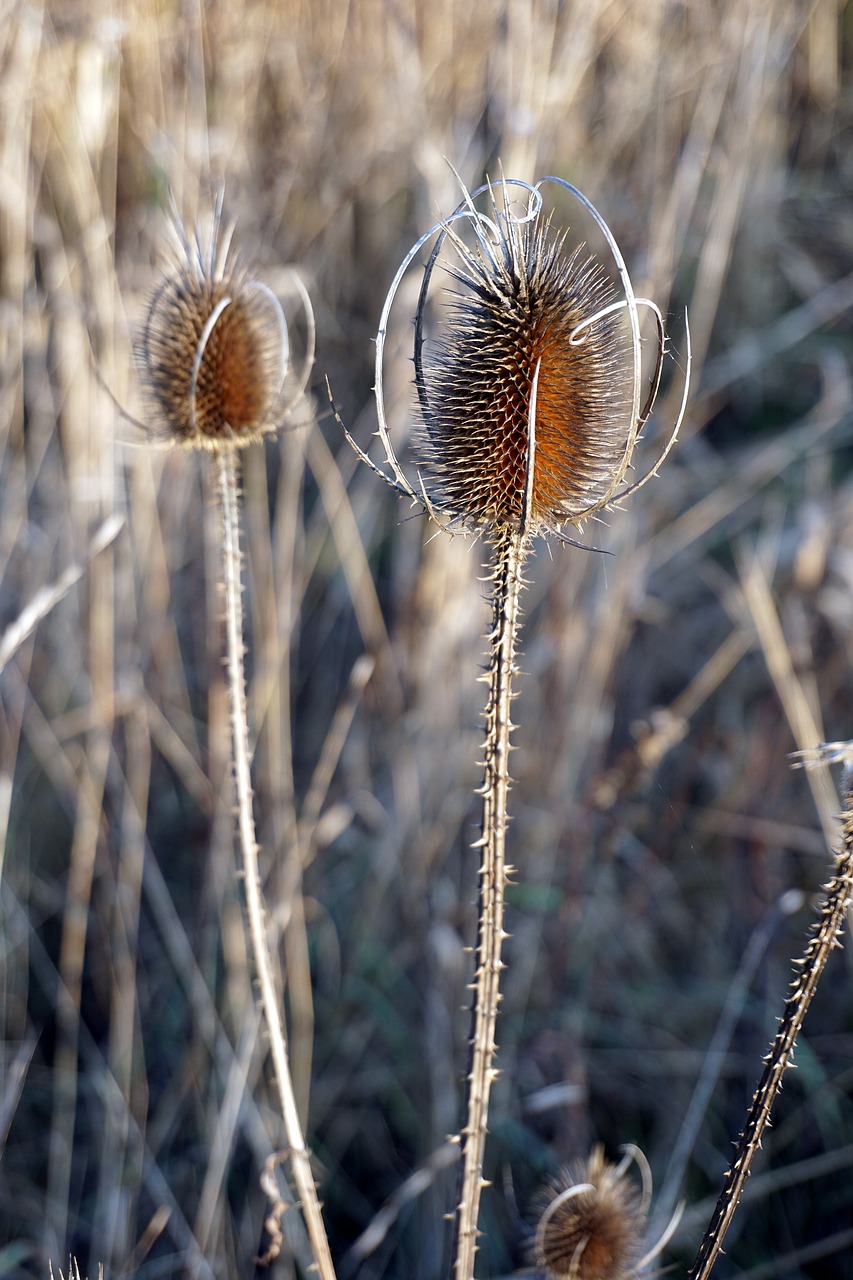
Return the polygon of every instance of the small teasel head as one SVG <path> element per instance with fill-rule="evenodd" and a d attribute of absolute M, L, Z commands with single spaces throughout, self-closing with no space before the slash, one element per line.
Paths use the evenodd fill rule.
<path fill-rule="evenodd" d="M 193 448 L 213 449 L 245 445 L 279 429 L 296 397 L 289 388 L 290 403 L 284 403 L 289 361 L 288 329 L 281 304 L 275 295 L 231 249 L 233 227 L 222 230 L 221 201 L 216 208 L 208 242 L 199 231 L 191 238 L 177 217 L 174 222 L 177 250 L 152 297 L 135 348 L 137 366 L 149 415 L 149 428 L 167 442 Z M 297 280 L 297 286 L 309 323 L 309 349 L 313 341 L 312 319 L 307 294 Z M 303 390 L 314 351 L 308 351 L 297 394 Z"/>
<path fill-rule="evenodd" d="M 607 1161 L 601 1146 L 595 1146 L 587 1159 L 563 1171 L 546 1193 L 546 1204 L 539 1218 L 534 1239 L 534 1262 L 552 1280 L 633 1280 L 665 1247 L 678 1225 L 683 1206 L 679 1208 L 659 1241 L 651 1249 L 645 1249 L 644 1237 L 651 1196 L 651 1176 L 645 1156 L 635 1146 L 628 1146 L 620 1163 L 616 1166 Z M 635 1163 L 641 1176 L 640 1186 L 626 1176 Z"/>
<path fill-rule="evenodd" d="M 624 1168 L 607 1163 L 601 1146 L 596 1146 L 586 1161 L 566 1171 L 552 1190 L 549 1202 L 539 1220 L 535 1240 L 535 1264 L 554 1280 L 629 1280 L 642 1253 L 641 1243 L 645 1219 L 643 1199 L 637 1188 L 624 1178 Z"/>
<path fill-rule="evenodd" d="M 491 534 L 559 532 L 567 523 L 576 525 L 645 484 L 673 445 L 683 413 L 687 387 L 674 431 L 648 476 L 630 485 L 625 480 L 639 434 L 653 407 L 661 376 L 665 344 L 661 313 L 653 303 L 635 296 L 622 256 L 606 223 L 581 193 L 560 179 L 548 178 L 534 185 L 507 179 L 468 193 L 454 212 L 424 235 L 404 259 L 386 298 L 377 338 L 376 389 L 379 429 L 391 474 L 375 467 L 398 491 L 421 503 L 444 525 Z M 383 369 L 385 338 L 391 306 L 404 275 L 424 244 L 436 238 L 425 270 L 415 321 L 414 359 L 421 428 L 415 442 L 416 478 L 407 478 L 392 446 L 384 406 Z M 622 292 L 618 291 L 601 263 L 582 247 L 571 248 L 543 207 L 543 184 L 555 182 L 583 205 L 603 233 L 616 266 Z M 657 329 L 657 357 L 643 404 L 638 307 L 652 310 Z M 435 298 L 436 266 L 443 266 L 450 285 L 443 301 Z M 489 201 L 485 213 L 474 204 L 482 195 Z"/>

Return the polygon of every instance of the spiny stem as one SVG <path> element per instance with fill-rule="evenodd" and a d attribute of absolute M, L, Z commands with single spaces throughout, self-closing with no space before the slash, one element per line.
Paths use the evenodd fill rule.
<path fill-rule="evenodd" d="M 790 1062 L 797 1036 L 831 950 L 840 945 L 840 935 L 847 910 L 853 900 L 853 781 L 847 789 L 843 819 L 841 849 L 836 859 L 835 872 L 826 889 L 826 896 L 815 931 L 808 944 L 786 1003 L 777 1034 L 765 1062 L 765 1067 L 713 1216 L 702 1242 L 689 1280 L 707 1280 L 719 1253 L 757 1150 L 784 1072 Z"/>
<path fill-rule="evenodd" d="M 288 1054 L 280 1004 L 264 927 L 264 913 L 258 865 L 258 853 L 253 814 L 243 658 L 243 620 L 240 563 L 238 489 L 236 450 L 227 447 L 216 450 L 222 507 L 227 639 L 227 665 L 231 712 L 233 754 L 238 804 L 238 823 L 244 870 L 247 919 L 262 1004 L 268 1029 L 276 1083 L 295 1184 L 321 1280 L 335 1280 L 335 1273 L 310 1164 L 310 1157 L 301 1128 L 288 1061 Z"/>
<path fill-rule="evenodd" d="M 503 938 L 504 891 L 506 882 L 505 843 L 509 770 L 511 688 L 526 548 L 524 533 L 508 532 L 495 545 L 495 565 L 493 583 L 493 626 L 490 636 L 483 800 L 478 935 L 467 1083 L 466 1113 L 452 1255 L 454 1280 L 472 1280 L 477 1243 L 480 1195 L 484 1184 L 482 1173 L 490 1090 L 496 1072 L 493 1066 Z"/>

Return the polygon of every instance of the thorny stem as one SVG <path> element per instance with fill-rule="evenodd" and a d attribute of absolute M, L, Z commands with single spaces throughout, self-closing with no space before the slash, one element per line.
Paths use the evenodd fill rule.
<path fill-rule="evenodd" d="M 707 1280 L 720 1251 L 765 1127 L 769 1121 L 770 1110 L 785 1070 L 790 1063 L 797 1036 L 831 950 L 841 945 L 840 937 L 846 912 L 853 899 L 853 780 L 848 780 L 842 826 L 841 850 L 836 857 L 835 872 L 828 885 L 817 926 L 798 965 L 799 971 L 792 985 L 778 1031 L 765 1062 L 765 1067 L 711 1221 L 700 1246 L 689 1280 Z"/>
<path fill-rule="evenodd" d="M 240 564 L 238 490 L 236 449 L 226 447 L 217 450 L 218 473 L 222 506 L 227 639 L 227 667 L 231 711 L 232 741 L 238 805 L 238 824 L 243 863 L 247 917 L 262 1006 L 268 1028 L 275 1078 L 295 1185 L 321 1280 L 335 1280 L 335 1274 L 310 1163 L 310 1155 L 302 1132 L 288 1061 L 288 1054 L 280 1004 L 264 926 L 264 913 L 258 865 L 258 849 L 253 816 L 245 690 L 242 597 Z"/>
<path fill-rule="evenodd" d="M 483 1156 L 487 1126 L 490 1089 L 497 1072 L 492 1064 L 496 1050 L 495 1029 L 498 1005 L 503 931 L 504 892 L 507 875 L 505 848 L 509 770 L 511 688 L 527 540 L 523 532 L 509 532 L 496 542 L 493 584 L 493 616 L 488 673 L 482 827 L 478 934 L 466 1096 L 466 1122 L 462 1132 L 463 1149 L 458 1188 L 452 1260 L 454 1280 L 472 1280 L 477 1245 L 479 1204 L 483 1185 Z"/>

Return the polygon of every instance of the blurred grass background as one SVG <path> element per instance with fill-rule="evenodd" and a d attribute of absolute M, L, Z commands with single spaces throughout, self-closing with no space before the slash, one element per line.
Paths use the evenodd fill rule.
<path fill-rule="evenodd" d="M 353 458 L 329 412 L 322 376 L 361 443 L 374 431 L 372 342 L 384 293 L 407 247 L 458 199 L 447 157 L 471 186 L 499 170 L 529 180 L 553 171 L 581 187 L 610 220 L 639 290 L 670 314 L 672 390 L 659 429 L 680 393 L 683 307 L 690 307 L 696 378 L 683 441 L 659 478 L 590 537 L 612 555 L 540 547 L 527 595 L 509 856 L 516 866 L 484 1224 L 482 1276 L 523 1269 L 541 1182 L 596 1141 L 642 1145 L 656 1175 L 655 1229 L 681 1197 L 689 1207 L 667 1256 L 683 1273 L 709 1215 L 828 866 L 839 800 L 827 772 L 791 773 L 788 751 L 853 734 L 853 486 L 849 381 L 853 292 L 853 11 L 843 0 L 472 0 L 29 3 L 6 0 L 0 17 L 0 636 L 47 587 L 65 590 L 0 673 L 0 1275 L 40 1276 L 75 1252 L 84 1275 L 248 1276 L 266 1243 L 261 1168 L 283 1139 L 268 1090 L 235 880 L 213 493 L 204 458 L 146 448 L 104 388 L 139 415 L 130 344 L 161 256 L 170 194 L 190 224 L 222 181 L 240 245 L 287 300 L 292 263 L 310 288 L 319 327 L 314 397 L 290 432 L 245 454 L 251 724 L 270 921 L 282 959 L 295 1070 L 341 1277 L 438 1277 L 452 1180 L 443 1139 L 457 1129 L 473 914 L 483 631 L 482 548 L 431 535 Z M 849 947 L 828 968 L 718 1276 L 853 1278 L 853 987 Z M 409 295 L 398 309 L 387 376 L 395 421 L 404 434 L 411 410 Z M 286 1214 L 286 1248 L 265 1274 L 287 1277 L 306 1250 L 296 1213 Z"/>

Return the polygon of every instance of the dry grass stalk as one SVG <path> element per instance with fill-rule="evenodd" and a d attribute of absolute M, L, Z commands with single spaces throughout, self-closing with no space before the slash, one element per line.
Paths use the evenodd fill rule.
<path fill-rule="evenodd" d="M 493 549 L 492 610 L 487 685 L 478 931 L 462 1157 L 456 1201 L 452 1263 L 456 1280 L 473 1278 L 490 1092 L 495 1075 L 495 1030 L 500 995 L 505 887 L 510 872 L 505 855 L 513 679 L 525 562 L 534 536 L 547 533 L 571 543 L 565 532 L 640 487 L 658 467 L 675 441 L 683 409 L 653 471 L 634 485 L 624 483 L 638 437 L 656 399 L 665 348 L 662 319 L 655 305 L 647 302 L 657 321 L 658 355 L 648 397 L 642 406 L 638 302 L 617 244 L 599 214 L 577 190 L 558 179 L 546 179 L 534 186 L 511 179 L 467 193 L 453 214 L 421 237 L 402 263 L 387 295 L 377 339 L 376 391 L 379 426 L 389 471 L 383 471 L 354 445 L 362 459 L 400 493 L 423 507 L 441 527 L 484 536 Z M 422 423 L 417 487 L 406 478 L 390 439 L 383 393 L 383 356 L 388 317 L 402 279 L 420 248 L 437 238 L 423 278 L 415 324 L 415 371 Z M 604 235 L 617 265 L 625 297 L 619 300 L 596 261 L 565 252 L 565 235 L 556 233 L 543 209 L 542 183 L 558 183 L 587 209 Z M 447 246 L 455 252 L 447 267 L 455 283 L 448 317 L 432 353 L 425 355 L 427 313 L 434 270 Z M 474 201 L 488 192 L 488 210 L 480 213 Z M 623 310 L 629 316 L 629 333 L 620 325 Z"/>
<path fill-rule="evenodd" d="M 232 748 L 248 925 L 293 1176 L 321 1280 L 334 1280 L 335 1274 L 293 1086 L 279 991 L 266 932 L 253 808 L 245 674 L 240 537 L 238 449 L 277 429 L 288 411 L 284 393 L 289 361 L 287 328 L 281 305 L 270 290 L 232 260 L 229 233 L 222 236 L 220 203 L 206 249 L 199 234 L 191 241 L 177 222 L 181 251 L 173 271 L 165 276 L 153 298 L 136 352 L 144 392 L 168 443 L 209 450 L 215 459 L 221 514 L 222 554 Z M 291 404 L 304 388 L 313 355 L 309 348 L 300 381 Z M 302 290 L 303 303 L 310 320 L 310 302 Z"/>
<path fill-rule="evenodd" d="M 6 627 L 0 636 L 0 671 L 41 621 L 82 577 L 86 570 L 86 565 L 75 564 L 64 571 L 55 583 L 38 591 L 16 619 Z M 122 529 L 124 522 L 121 517 L 115 515 L 108 518 L 94 536 L 88 549 L 89 561 L 111 543 Z"/>

